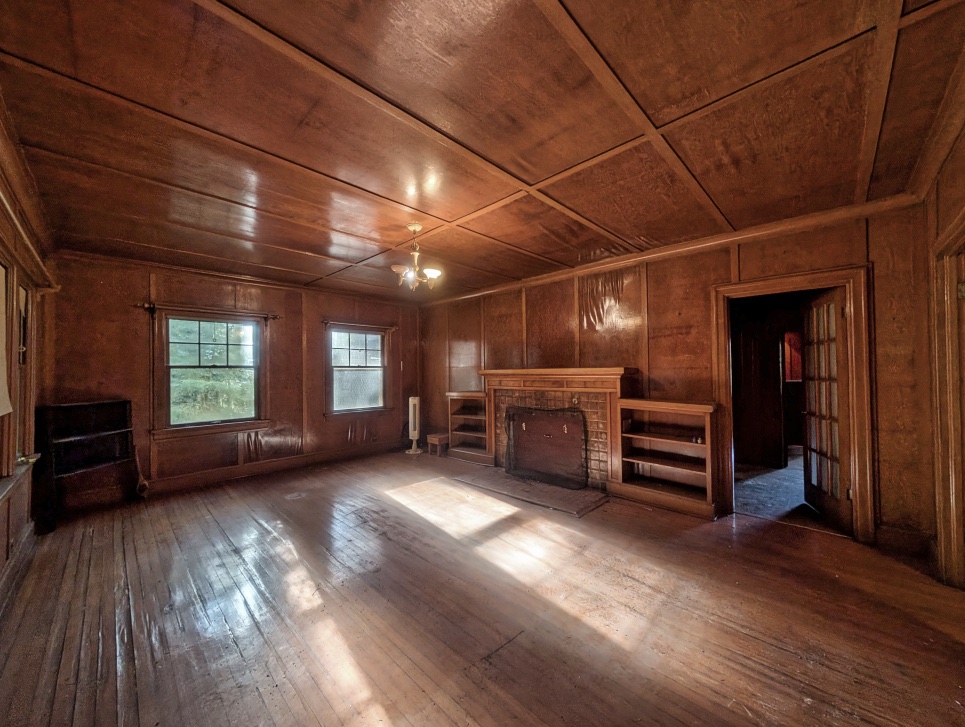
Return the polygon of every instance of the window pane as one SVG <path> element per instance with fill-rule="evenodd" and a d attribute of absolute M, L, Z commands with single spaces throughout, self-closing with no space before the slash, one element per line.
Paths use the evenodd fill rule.
<path fill-rule="evenodd" d="M 332 362 L 333 366 L 349 366 L 349 349 L 341 348 L 339 349 L 333 349 L 332 354 Z"/>
<path fill-rule="evenodd" d="M 254 324 L 242 324 L 230 323 L 228 326 L 228 339 L 229 343 L 238 344 L 253 345 L 254 339 Z"/>
<path fill-rule="evenodd" d="M 366 334 L 360 333 L 349 333 L 349 347 L 353 349 L 366 349 Z"/>
<path fill-rule="evenodd" d="M 333 331 L 332 336 L 332 344 L 333 348 L 349 348 L 349 334 L 344 331 Z"/>
<path fill-rule="evenodd" d="M 204 344 L 200 345 L 201 363 L 202 366 L 223 366 L 227 365 L 227 348 L 225 345 L 213 344 Z"/>
<path fill-rule="evenodd" d="M 350 350 L 350 366 L 366 366 L 366 353 L 365 349 L 356 349 L 354 348 Z"/>
<path fill-rule="evenodd" d="M 209 321 L 202 321 L 200 324 L 200 341 L 203 343 L 226 343 L 227 339 L 227 323 L 223 322 Z"/>
<path fill-rule="evenodd" d="M 170 351 L 169 360 L 169 365 L 176 366 L 197 366 L 199 363 L 199 346 L 196 344 L 188 344 L 172 343 L 169 347 Z"/>
<path fill-rule="evenodd" d="M 333 400 L 333 409 L 337 411 L 341 410 L 379 407 L 383 406 L 382 393 L 382 385 L 383 373 L 381 369 L 338 369 L 333 372 L 334 377 L 333 384 L 334 393 Z"/>
<path fill-rule="evenodd" d="M 198 321 L 191 320 L 169 319 L 169 342 L 178 342 L 197 343 L 199 340 Z"/>
<path fill-rule="evenodd" d="M 380 367 L 382 364 L 381 351 L 372 351 L 370 348 L 367 352 L 366 363 L 365 365 L 370 366 Z"/>
<path fill-rule="evenodd" d="M 366 348 L 371 351 L 381 351 L 381 342 L 382 336 L 378 334 L 366 334 Z"/>
<path fill-rule="evenodd" d="M 228 365 L 235 366 L 254 366 L 254 347 L 247 345 L 228 345 Z"/>
<path fill-rule="evenodd" d="M 185 424 L 251 418 L 255 417 L 255 369 L 171 369 L 170 374 L 171 424 Z"/>

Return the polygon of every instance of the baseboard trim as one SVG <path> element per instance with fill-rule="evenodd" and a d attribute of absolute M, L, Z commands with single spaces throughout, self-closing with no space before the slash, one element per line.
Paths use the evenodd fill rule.
<path fill-rule="evenodd" d="M 317 464 L 377 454 L 400 449 L 400 443 L 379 442 L 360 446 L 349 449 L 331 450 L 273 459 L 176 476 L 150 480 L 147 496 L 172 493 L 205 487 L 237 479 L 287 470 Z"/>

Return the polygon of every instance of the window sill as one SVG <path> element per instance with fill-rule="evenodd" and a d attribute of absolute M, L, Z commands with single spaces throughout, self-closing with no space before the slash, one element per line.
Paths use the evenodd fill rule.
<path fill-rule="evenodd" d="M 260 419 L 256 420 L 231 421 L 220 423 L 207 423 L 195 425 L 188 425 L 159 429 L 155 429 L 151 431 L 152 438 L 156 441 L 221 433 L 228 433 L 266 430 L 270 428 L 271 420 Z"/>
<path fill-rule="evenodd" d="M 374 408 L 350 409 L 335 411 L 329 411 L 324 413 L 324 417 L 336 417 L 344 415 L 380 414 L 395 411 L 396 407 L 376 407 Z"/>

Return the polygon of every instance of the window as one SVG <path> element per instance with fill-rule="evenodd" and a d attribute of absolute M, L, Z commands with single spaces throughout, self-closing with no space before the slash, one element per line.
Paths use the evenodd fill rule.
<path fill-rule="evenodd" d="M 347 329 L 330 329 L 330 347 L 332 378 L 332 412 L 380 408 L 384 407 L 385 373 L 385 333 Z"/>
<path fill-rule="evenodd" d="M 167 425 L 174 426 L 254 419 L 258 416 L 259 370 L 262 325 L 260 321 L 231 318 L 199 318 L 183 316 L 173 312 L 161 317 L 165 346 Z"/>

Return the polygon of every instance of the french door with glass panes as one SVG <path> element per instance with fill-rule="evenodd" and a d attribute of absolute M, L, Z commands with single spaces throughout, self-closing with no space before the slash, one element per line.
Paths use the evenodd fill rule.
<path fill-rule="evenodd" d="M 823 514 L 830 524 L 844 533 L 853 534 L 853 510 L 851 496 L 850 440 L 849 435 L 848 354 L 844 288 L 834 288 L 817 296 L 807 307 L 805 322 L 804 376 L 805 388 L 805 500 Z"/>

